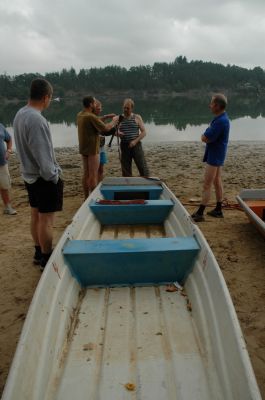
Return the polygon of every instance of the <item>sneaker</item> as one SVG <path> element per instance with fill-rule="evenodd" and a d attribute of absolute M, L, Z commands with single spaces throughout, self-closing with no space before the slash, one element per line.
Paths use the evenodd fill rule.
<path fill-rule="evenodd" d="M 3 212 L 4 214 L 11 215 L 16 215 L 17 213 L 17 211 L 10 206 L 6 206 Z"/>
<path fill-rule="evenodd" d="M 200 222 L 205 221 L 205 219 L 203 215 L 201 214 L 199 214 L 196 212 L 192 214 L 191 217 L 192 218 L 194 222 Z"/>
<path fill-rule="evenodd" d="M 218 211 L 215 209 L 212 210 L 208 212 L 207 211 L 207 215 L 217 218 L 224 218 L 223 212 L 222 211 Z"/>

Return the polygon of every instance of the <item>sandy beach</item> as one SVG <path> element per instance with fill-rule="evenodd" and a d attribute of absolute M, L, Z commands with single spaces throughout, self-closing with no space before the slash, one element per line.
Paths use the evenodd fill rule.
<path fill-rule="evenodd" d="M 265 397 L 265 242 L 248 220 L 243 212 L 235 209 L 227 209 L 223 220 L 216 220 L 209 217 L 199 225 L 214 253 L 224 276 L 238 316 L 261 393 Z M 9 166 L 12 179 L 12 203 L 18 212 L 18 216 L 7 216 L 2 214 L 2 204 L 0 208 L 1 243 L 0 258 L 0 394 L 3 389 L 27 311 L 41 275 L 40 271 L 32 264 L 33 246 L 29 230 L 29 208 L 16 157 L 12 155 Z M 173 143 L 145 146 L 146 156 L 152 176 L 157 176 L 164 180 L 170 188 L 183 203 L 189 212 L 194 210 L 200 198 L 203 169 L 202 159 L 203 147 L 200 143 Z M 225 196 L 230 203 L 235 203 L 235 197 L 242 188 L 264 188 L 264 162 L 265 144 L 233 143 L 230 147 L 224 173 Z M 68 148 L 56 150 L 58 161 L 64 172 L 65 189 L 64 210 L 56 215 L 54 245 L 83 201 L 81 186 L 81 163 L 77 148 Z M 109 159 L 105 175 L 110 176 L 121 176 L 117 147 L 113 147 L 108 153 Z"/>

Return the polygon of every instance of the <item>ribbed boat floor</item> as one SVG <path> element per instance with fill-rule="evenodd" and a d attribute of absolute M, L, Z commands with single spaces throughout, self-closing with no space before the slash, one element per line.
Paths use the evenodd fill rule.
<path fill-rule="evenodd" d="M 100 235 L 100 239 L 104 240 L 111 239 L 120 239 L 141 238 L 152 238 L 167 237 L 163 225 L 133 225 L 135 226 L 127 225 L 108 225 L 102 227 Z"/>
<path fill-rule="evenodd" d="M 215 393 L 211 393 L 211 385 L 215 386 L 209 366 L 200 346 L 193 323 L 191 314 L 187 307 L 187 299 L 178 292 L 167 292 L 164 286 L 150 287 L 91 288 L 86 290 L 79 309 L 76 326 L 72 339 L 69 345 L 62 373 L 58 383 L 58 390 L 54 398 L 62 400 L 104 400 L 139 399 L 143 400 L 190 399 L 209 399 L 218 398 Z M 163 227 L 105 227 L 101 233 L 102 239 L 113 238 L 165 236 Z"/>

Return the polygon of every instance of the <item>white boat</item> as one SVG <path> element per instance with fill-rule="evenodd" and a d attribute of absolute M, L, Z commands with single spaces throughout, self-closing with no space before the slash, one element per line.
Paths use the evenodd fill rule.
<path fill-rule="evenodd" d="M 240 193 L 236 198 L 239 204 L 246 214 L 249 219 L 259 231 L 265 239 L 265 189 L 243 189 Z"/>
<path fill-rule="evenodd" d="M 237 317 L 221 271 L 209 246 L 198 227 L 192 222 L 188 213 L 165 184 L 159 181 L 140 178 L 115 178 L 103 180 L 78 211 L 60 239 L 41 278 L 27 315 L 3 395 L 3 400 L 107 400 L 135 399 L 150 400 L 165 400 L 169 399 L 202 400 L 229 399 L 240 400 L 261 399 L 260 394 Z M 120 200 L 136 198 L 146 199 L 138 204 L 101 204 L 100 198 Z M 167 292 L 165 284 L 177 281 L 176 286 L 184 285 L 184 291 Z"/>

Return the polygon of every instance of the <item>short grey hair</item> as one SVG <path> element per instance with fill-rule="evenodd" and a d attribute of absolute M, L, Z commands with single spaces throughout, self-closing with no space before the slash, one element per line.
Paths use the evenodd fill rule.
<path fill-rule="evenodd" d="M 225 109 L 227 105 L 228 101 L 227 103 L 227 98 L 224 94 L 220 93 L 217 93 L 212 96 L 212 100 L 214 103 L 219 105 L 221 109 Z"/>
<path fill-rule="evenodd" d="M 130 98 L 126 98 L 123 103 L 124 106 L 127 102 L 128 103 L 132 106 L 133 109 L 134 107 L 134 101 Z"/>
<path fill-rule="evenodd" d="M 95 98 L 95 102 L 96 106 L 102 106 L 102 104 L 100 100 L 96 99 Z"/>

